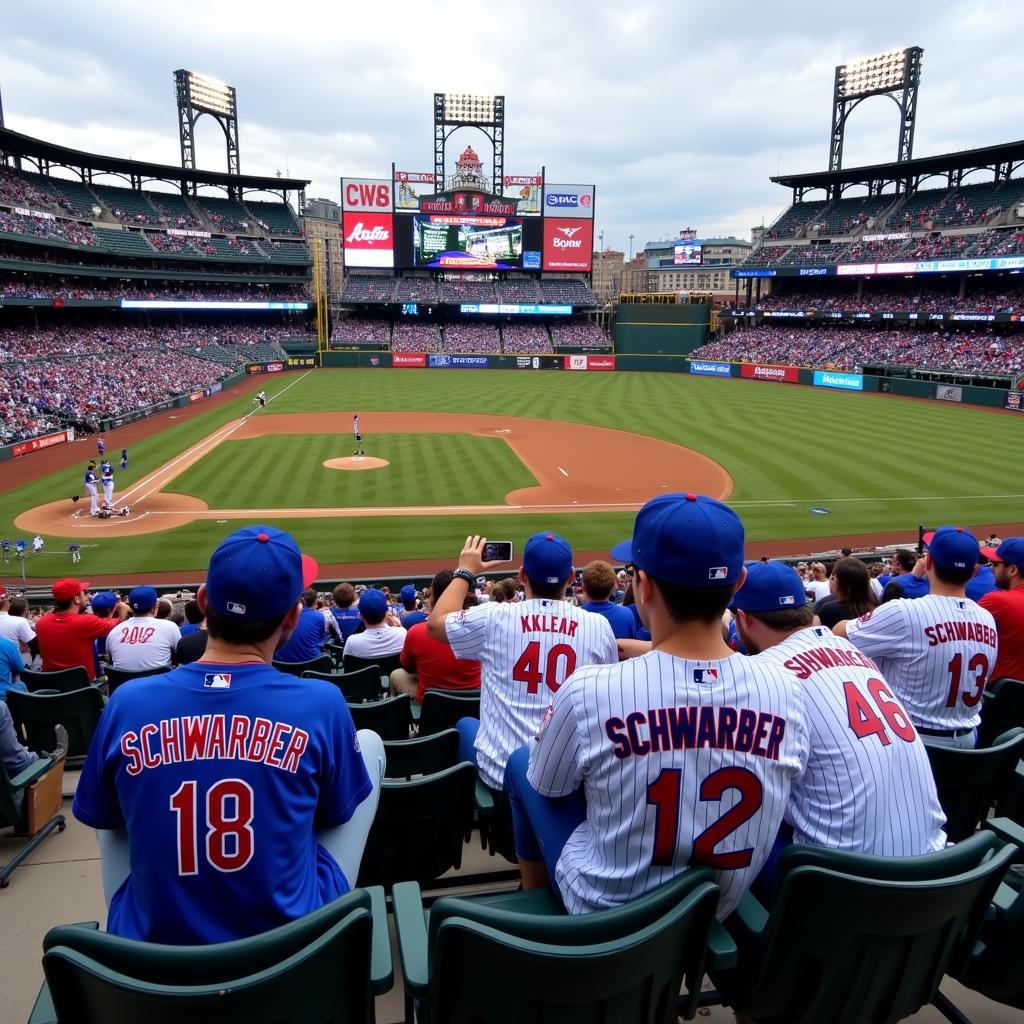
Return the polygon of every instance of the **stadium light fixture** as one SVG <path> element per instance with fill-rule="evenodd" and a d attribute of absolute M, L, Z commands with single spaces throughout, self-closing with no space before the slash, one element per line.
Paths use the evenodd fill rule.
<path fill-rule="evenodd" d="M 451 123 L 458 123 L 480 125 L 492 125 L 496 123 L 495 112 L 495 97 L 491 95 L 445 93 L 444 98 L 444 121 Z"/>
<path fill-rule="evenodd" d="M 235 89 L 220 80 L 207 76 L 188 72 L 188 82 L 193 108 L 228 118 L 236 117 Z"/>
<path fill-rule="evenodd" d="M 906 82 L 909 50 L 904 48 L 891 50 L 842 65 L 837 70 L 837 84 L 840 98 L 849 99 L 868 96 L 877 93 L 893 91 L 904 87 Z"/>

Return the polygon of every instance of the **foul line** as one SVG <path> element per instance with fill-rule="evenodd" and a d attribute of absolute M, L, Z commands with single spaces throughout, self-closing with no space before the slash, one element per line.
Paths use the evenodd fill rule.
<path fill-rule="evenodd" d="M 1024 494 L 974 494 L 970 495 L 938 496 L 911 496 L 875 497 L 810 498 L 783 500 L 728 501 L 729 505 L 736 507 L 760 507 L 782 505 L 797 505 L 806 502 L 813 502 L 830 504 L 868 502 L 874 503 L 909 502 L 1002 499 L 1017 499 L 1024 498 Z"/>

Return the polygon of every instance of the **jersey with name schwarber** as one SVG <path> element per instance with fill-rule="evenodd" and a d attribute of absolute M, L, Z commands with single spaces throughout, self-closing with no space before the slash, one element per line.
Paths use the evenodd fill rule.
<path fill-rule="evenodd" d="M 988 677 L 997 659 L 998 639 L 993 616 L 970 599 L 930 594 L 920 598 L 890 601 L 856 620 L 847 622 L 847 637 L 857 648 L 874 660 L 917 727 L 946 730 L 976 727 L 980 722 L 980 705 Z"/>
<path fill-rule="evenodd" d="M 809 737 L 809 755 L 806 771 L 793 785 L 785 819 L 794 828 L 794 840 L 840 850 L 884 856 L 914 856 L 940 850 L 945 847 L 944 818 L 925 748 L 906 712 L 885 681 L 876 665 L 849 642 L 820 626 L 800 630 L 756 657 L 781 664 L 801 682 Z"/>
<path fill-rule="evenodd" d="M 713 867 L 722 893 L 718 914 L 723 919 L 736 905 L 766 861 L 781 824 L 793 779 L 801 774 L 808 752 L 800 686 L 782 667 L 737 655 L 711 662 L 687 660 L 656 651 L 620 664 L 579 669 L 555 697 L 552 714 L 532 753 L 528 779 L 543 796 L 562 797 L 583 786 L 588 815 L 566 842 L 556 867 L 556 880 L 567 910 L 576 914 L 621 905 L 669 881 L 694 863 Z"/>
<path fill-rule="evenodd" d="M 129 938 L 174 944 L 206 944 L 254 935 L 300 917 L 347 892 L 350 886 L 336 860 L 317 842 L 316 831 L 344 824 L 371 789 L 348 707 L 337 688 L 287 675 L 261 663 L 229 665 L 198 662 L 159 676 L 138 679 L 114 692 L 99 722 L 74 799 L 74 816 L 98 829 L 128 828 L 131 873 L 110 901 L 107 930 Z"/>
<path fill-rule="evenodd" d="M 616 639 L 605 617 L 585 611 L 563 601 L 532 599 L 523 602 L 488 604 L 447 616 L 446 635 L 457 658 L 481 662 L 481 693 L 480 726 L 476 742 L 480 775 L 488 786 L 501 790 L 507 760 L 513 751 L 536 737 L 553 696 L 565 679 L 581 666 L 618 662 Z"/>

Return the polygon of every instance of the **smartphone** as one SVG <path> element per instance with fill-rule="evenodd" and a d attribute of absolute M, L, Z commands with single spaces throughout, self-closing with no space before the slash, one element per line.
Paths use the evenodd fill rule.
<path fill-rule="evenodd" d="M 483 561 L 488 562 L 494 561 L 501 562 L 510 562 L 513 557 L 513 545 L 511 541 L 489 541 L 485 543 L 483 551 Z"/>

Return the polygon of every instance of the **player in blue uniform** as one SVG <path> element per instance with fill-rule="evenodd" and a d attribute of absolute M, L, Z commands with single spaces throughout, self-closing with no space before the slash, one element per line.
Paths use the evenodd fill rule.
<path fill-rule="evenodd" d="M 122 470 L 126 470 L 128 466 L 128 453 L 127 448 L 122 448 L 121 451 L 120 467 Z"/>
<path fill-rule="evenodd" d="M 109 901 L 108 932 L 132 938 L 174 944 L 207 944 L 256 934 L 308 914 L 352 888 L 375 811 L 384 767 L 383 744 L 371 731 L 357 734 L 339 689 L 279 672 L 269 664 L 280 641 L 299 621 L 299 594 L 316 577 L 317 564 L 302 554 L 289 534 L 268 526 L 250 526 L 229 535 L 215 551 L 196 600 L 206 615 L 208 640 L 202 660 L 118 689 L 111 697 L 94 736 L 74 801 L 75 817 L 99 831 L 105 891 Z"/>
<path fill-rule="evenodd" d="M 105 453 L 105 439 L 100 435 L 97 439 L 97 452 L 99 457 L 102 457 Z"/>
<path fill-rule="evenodd" d="M 98 484 L 97 485 L 96 464 L 94 461 L 90 461 L 87 466 L 84 476 L 84 482 L 85 488 L 90 498 L 90 515 L 97 516 L 99 509 Z"/>

